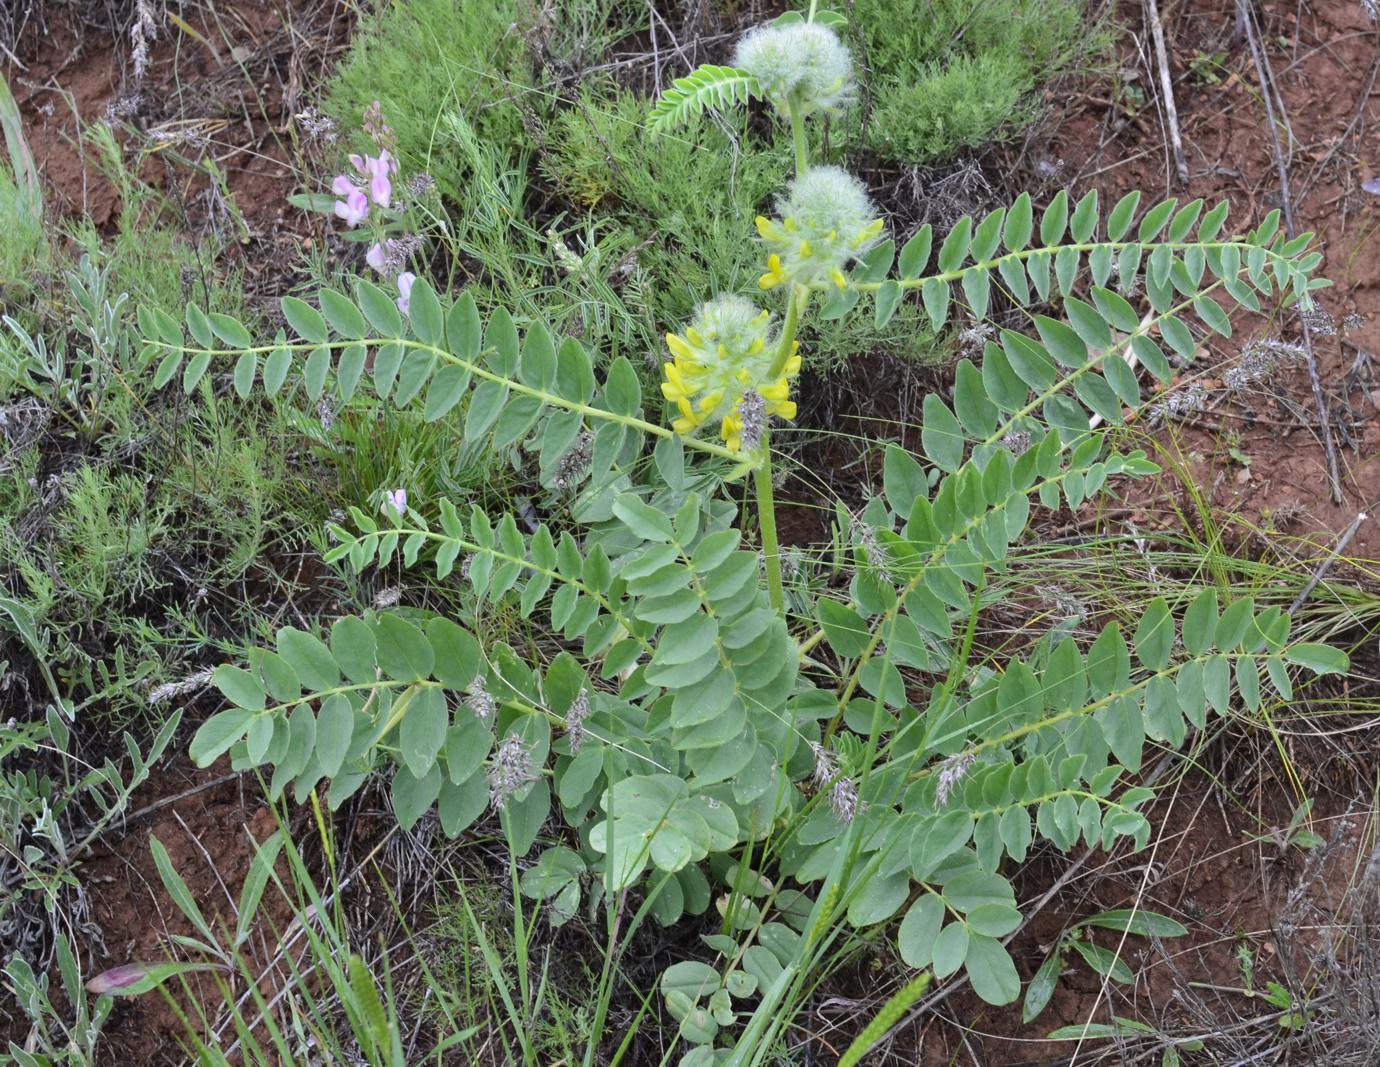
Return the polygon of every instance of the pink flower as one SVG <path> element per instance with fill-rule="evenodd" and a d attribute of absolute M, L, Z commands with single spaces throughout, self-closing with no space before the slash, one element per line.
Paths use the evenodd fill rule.
<path fill-rule="evenodd" d="M 366 255 L 366 260 L 367 264 L 377 271 L 382 273 L 386 260 L 386 253 L 384 247 L 381 243 L 376 243 L 371 246 Z"/>
<path fill-rule="evenodd" d="M 395 174 L 398 168 L 396 160 L 390 157 L 388 151 L 384 151 L 377 157 L 350 154 L 348 158 L 360 176 L 368 180 L 369 193 L 376 205 L 387 208 L 391 202 L 391 186 L 390 175 Z M 348 179 L 342 176 L 336 179 L 336 183 L 333 187 L 339 195 L 346 195 L 341 188 L 341 183 L 348 183 Z"/>
<path fill-rule="evenodd" d="M 362 190 L 352 189 L 346 196 L 344 201 L 336 201 L 334 205 L 334 212 L 352 228 L 356 226 L 368 216 L 369 208 L 369 202 Z"/>
<path fill-rule="evenodd" d="M 407 507 L 408 494 L 405 488 L 399 488 L 386 492 L 387 507 L 391 508 L 399 517 L 405 514 Z"/>
<path fill-rule="evenodd" d="M 391 183 L 388 177 L 386 165 L 380 165 L 375 171 L 370 181 L 370 193 L 375 203 L 381 207 L 387 208 L 391 200 Z"/>
<path fill-rule="evenodd" d="M 397 279 L 398 288 L 401 295 L 396 304 L 404 314 L 409 314 L 410 296 L 417 275 L 411 272 L 403 272 Z"/>
<path fill-rule="evenodd" d="M 332 191 L 338 196 L 343 198 L 349 196 L 351 192 L 355 191 L 357 187 L 347 176 L 342 174 L 335 177 L 332 183 Z"/>

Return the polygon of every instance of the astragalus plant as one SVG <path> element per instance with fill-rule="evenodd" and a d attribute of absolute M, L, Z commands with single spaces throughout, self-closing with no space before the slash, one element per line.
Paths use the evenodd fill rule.
<path fill-rule="evenodd" d="M 498 308 L 484 322 L 468 292 L 449 299 L 417 277 L 406 312 L 370 281 L 282 305 L 294 335 L 257 343 L 239 322 L 188 307 L 185 324 L 148 308 L 139 317 L 161 378 L 194 390 L 210 366 L 229 368 L 240 391 L 298 388 L 349 405 L 361 391 L 420 411 L 533 471 L 544 521 L 487 512 L 470 500 L 391 495 L 351 511 L 326 559 L 355 567 L 426 566 L 465 606 L 465 620 L 397 608 L 337 619 L 324 637 L 293 626 L 214 677 L 230 705 L 196 733 L 192 757 L 270 771 L 273 793 L 322 791 L 335 808 L 373 776 L 389 775 L 396 815 L 407 826 L 433 807 L 452 836 L 493 810 L 523 871 L 522 887 L 555 917 L 605 914 L 611 954 L 647 916 L 666 924 L 716 911 L 703 955 L 669 968 L 660 991 L 681 1032 L 685 1064 L 760 1061 L 849 929 L 898 922 L 900 957 L 940 981 L 962 970 L 987 1002 L 1013 1002 L 1021 983 L 1002 941 L 1022 920 L 1006 873 L 1042 838 L 1059 849 L 1147 842 L 1149 789 L 1135 785 L 1147 742 L 1177 747 L 1212 714 L 1291 695 L 1296 670 L 1343 670 L 1346 657 L 1324 646 L 1291 643 L 1289 617 L 1206 587 L 1193 597 L 1150 600 L 1131 633 L 1110 621 L 1088 645 L 1056 628 L 996 660 L 973 652 L 986 587 L 1039 509 L 1078 508 L 1120 482 L 1156 472 L 1144 453 L 1118 451 L 1118 428 L 1196 347 L 1190 320 L 1227 334 L 1230 306 L 1307 300 L 1319 254 L 1279 233 L 1277 213 L 1242 235 L 1226 230 L 1227 207 L 1165 201 L 1140 212 L 1134 193 L 1103 212 L 1093 192 L 1073 203 L 1060 192 L 1037 218 L 1029 195 L 938 237 L 926 225 L 897 249 L 857 177 L 810 160 L 810 122 L 853 99 L 852 66 L 831 14 L 812 21 L 789 15 L 746 36 L 731 67 L 705 67 L 677 83 L 654 110 L 651 136 L 704 110 L 762 98 L 795 135 L 797 172 L 758 224 L 764 262 L 759 295 L 719 294 L 668 336 L 660 395 L 645 395 L 633 365 Z M 983 322 L 995 301 L 1024 313 L 1029 330 L 993 329 L 979 360 L 958 361 L 951 400 L 927 395 L 918 455 L 889 443 L 876 496 L 842 523 L 848 566 L 832 585 L 788 583 L 776 534 L 772 434 L 794 415 L 802 322 L 868 312 L 881 324 L 916 295 L 933 325 Z"/>

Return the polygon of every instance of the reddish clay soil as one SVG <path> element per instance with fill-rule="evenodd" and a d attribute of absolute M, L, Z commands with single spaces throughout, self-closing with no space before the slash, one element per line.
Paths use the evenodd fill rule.
<path fill-rule="evenodd" d="M 1201 384 L 1214 399 L 1184 426 L 1169 450 L 1182 454 L 1192 479 L 1215 508 L 1286 532 L 1315 533 L 1317 543 L 1330 546 L 1361 512 L 1373 512 L 1380 499 L 1380 365 L 1380 197 L 1362 191 L 1361 182 L 1380 174 L 1380 29 L 1354 0 L 1318 0 L 1305 4 L 1263 4 L 1260 13 L 1267 77 L 1275 93 L 1274 116 L 1297 232 L 1316 231 L 1324 259 L 1319 272 L 1335 284 L 1317 297 L 1336 324 L 1334 335 L 1312 334 L 1338 460 L 1343 499 L 1333 500 L 1315 401 L 1304 365 L 1286 367 L 1263 391 L 1230 398 L 1222 391 L 1222 375 L 1250 341 L 1273 336 L 1301 340 L 1298 315 L 1291 310 L 1275 322 L 1246 321 L 1229 342 L 1212 335 L 1198 363 L 1186 369 L 1175 389 Z M 1064 163 L 1077 189 L 1097 188 L 1106 205 L 1133 188 L 1149 196 L 1230 201 L 1232 223 L 1242 232 L 1284 203 L 1272 129 L 1248 40 L 1236 35 L 1233 3 L 1164 4 L 1163 13 L 1189 182 L 1178 182 L 1166 134 L 1155 113 L 1158 74 L 1126 57 L 1139 76 L 1130 84 L 1152 102 L 1130 115 L 1105 82 L 1073 96 L 1048 137 L 1044 158 Z M 1144 504 L 1148 522 L 1173 527 L 1182 520 L 1165 506 L 1180 499 L 1174 486 L 1162 483 Z M 1348 553 L 1369 560 L 1380 558 L 1380 518 L 1362 522 Z M 1250 463 L 1228 456 L 1228 444 Z M 1139 22 L 1137 4 L 1124 15 Z"/>
<path fill-rule="evenodd" d="M 161 23 L 142 79 L 133 78 L 126 24 L 113 36 L 103 10 L 49 5 L 44 22 L 31 22 L 17 44 L 16 60 L 2 68 L 21 110 L 29 143 L 44 178 L 50 210 L 108 228 L 123 207 L 118 189 L 98 164 L 96 148 L 80 129 L 108 120 L 114 123 L 128 163 L 139 161 L 137 176 L 166 192 L 182 226 L 196 233 L 210 227 L 240 227 L 201 166 L 209 160 L 220 172 L 244 223 L 237 236 L 247 263 L 290 262 L 273 254 L 274 242 L 294 240 L 285 230 L 303 230 L 303 214 L 287 206 L 284 198 L 300 184 L 301 148 L 291 127 L 291 117 L 309 106 L 308 88 L 316 86 L 346 39 L 353 20 L 343 5 L 313 0 L 239 0 L 225 5 L 180 8 L 185 30 L 170 21 Z"/>
<path fill-rule="evenodd" d="M 170 900 L 151 858 L 150 839 L 155 837 L 167 848 L 174 868 L 182 876 L 214 930 L 234 930 L 243 882 L 257 848 L 277 827 L 255 780 L 226 774 L 226 767 L 197 772 L 180 761 L 164 768 L 141 799 L 154 809 L 148 816 L 131 821 L 125 833 L 113 836 L 107 847 L 81 868 L 92 896 L 91 919 L 102 929 L 109 958 L 99 966 L 106 967 L 127 961 L 156 961 L 166 958 L 169 935 L 201 936 Z M 119 1000 L 107 1031 L 106 1053 L 112 1063 L 160 1065 L 186 1062 L 184 1032 L 175 1012 L 158 995 Z M 293 912 L 272 886 L 265 894 L 261 917 L 246 948 L 247 961 L 255 973 L 266 975 L 261 989 L 271 997 L 276 980 L 289 977 L 277 955 L 279 936 L 289 929 Z M 212 1004 L 216 992 L 210 982 L 194 974 L 191 985 Z M 279 876 L 288 879 L 285 864 L 279 863 Z"/>

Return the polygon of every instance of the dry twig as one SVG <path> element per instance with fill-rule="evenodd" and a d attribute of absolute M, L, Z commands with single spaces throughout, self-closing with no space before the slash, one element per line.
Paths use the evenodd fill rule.
<path fill-rule="evenodd" d="M 1259 80 L 1271 134 L 1271 146 L 1280 180 L 1282 211 L 1288 236 L 1292 239 L 1296 234 L 1288 169 L 1280 142 L 1274 100 L 1277 92 L 1270 75 L 1253 16 L 1247 5 L 1247 0 L 1237 0 L 1238 21 L 1244 28 Z M 1327 406 L 1323 394 L 1309 325 L 1305 318 L 1303 328 L 1306 360 L 1318 415 L 1334 503 L 1341 504 L 1343 496 L 1336 452 Z"/>
<path fill-rule="evenodd" d="M 1151 26 L 1161 86 L 1161 93 L 1167 126 L 1172 146 L 1177 174 L 1181 183 L 1188 183 L 1189 173 L 1184 152 L 1166 47 L 1164 33 L 1157 0 L 1146 0 L 1147 13 Z"/>

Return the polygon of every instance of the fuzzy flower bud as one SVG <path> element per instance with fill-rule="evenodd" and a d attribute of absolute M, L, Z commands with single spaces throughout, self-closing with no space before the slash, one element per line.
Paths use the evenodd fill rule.
<path fill-rule="evenodd" d="M 853 69 L 848 49 L 831 29 L 817 23 L 798 22 L 793 24 L 762 26 L 750 32 L 738 43 L 732 65 L 755 76 L 773 105 L 784 115 L 792 102 L 804 116 L 817 111 L 837 112 L 851 100 L 853 93 Z"/>
<path fill-rule="evenodd" d="M 591 710 L 588 692 L 582 688 L 567 710 L 565 715 L 566 735 L 572 755 L 578 753 L 583 745 L 586 735 L 586 730 L 584 724 Z"/>
<path fill-rule="evenodd" d="M 831 283 L 842 289 L 847 285 L 842 268 L 875 245 L 884 226 L 860 181 L 834 165 L 813 167 L 792 181 L 787 198 L 778 204 L 780 221 L 759 216 L 756 223 L 759 234 L 770 251 L 767 271 L 758 282 L 764 290 L 789 281 L 807 287 Z"/>
<path fill-rule="evenodd" d="M 975 756 L 970 752 L 962 752 L 947 758 L 940 766 L 937 779 L 936 794 L 936 806 L 941 808 L 946 806 L 954 790 L 965 777 L 975 760 Z"/>
<path fill-rule="evenodd" d="M 743 449 L 745 423 L 760 414 L 755 432 L 759 442 L 766 415 L 794 419 L 797 405 L 789 397 L 789 380 L 800 372 L 801 360 L 794 346 L 774 381 L 771 367 L 778 354 L 778 340 L 770 325 L 770 315 L 739 296 L 724 296 L 702 305 L 691 325 L 681 334 L 667 334 L 667 344 L 674 360 L 663 365 L 662 395 L 677 407 L 678 415 L 671 424 L 678 433 L 689 433 L 704 424 L 720 419 L 722 436 L 734 449 Z M 755 414 L 756 401 L 749 401 L 746 414 L 740 407 L 749 393 L 759 395 L 765 411 Z"/>
<path fill-rule="evenodd" d="M 491 805 L 496 810 L 501 809 L 509 798 L 525 786 L 538 779 L 531 752 L 520 736 L 509 734 L 499 745 L 491 762 L 487 777 L 490 788 Z"/>
<path fill-rule="evenodd" d="M 479 721 L 487 721 L 493 718 L 497 710 L 497 704 L 494 698 L 488 691 L 483 674 L 477 674 L 473 680 L 467 692 L 467 704 Z"/>

